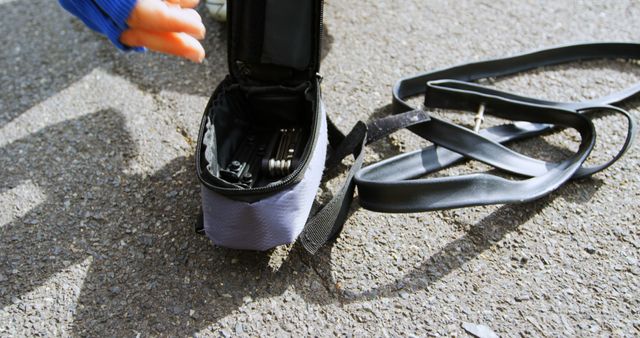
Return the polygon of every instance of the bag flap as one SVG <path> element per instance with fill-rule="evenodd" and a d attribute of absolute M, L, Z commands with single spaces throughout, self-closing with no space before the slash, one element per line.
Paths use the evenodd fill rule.
<path fill-rule="evenodd" d="M 295 85 L 315 77 L 319 70 L 320 58 L 320 43 L 322 31 L 322 20 L 323 0 L 233 0 L 228 2 L 229 29 L 228 34 L 228 59 L 231 76 L 240 83 L 277 84 Z"/>

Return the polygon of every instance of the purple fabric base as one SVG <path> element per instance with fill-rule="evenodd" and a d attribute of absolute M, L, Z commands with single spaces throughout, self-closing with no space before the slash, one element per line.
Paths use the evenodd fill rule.
<path fill-rule="evenodd" d="M 257 202 L 251 203 L 233 200 L 212 191 L 202 186 L 201 191 L 204 219 L 204 228 L 207 235 L 216 245 L 236 249 L 240 249 L 264 251 L 277 246 L 294 242 L 303 229 L 307 220 L 323 174 L 327 144 L 327 133 L 326 116 L 324 105 L 320 103 L 321 127 L 319 139 L 306 172 L 302 181 L 291 188 Z"/>

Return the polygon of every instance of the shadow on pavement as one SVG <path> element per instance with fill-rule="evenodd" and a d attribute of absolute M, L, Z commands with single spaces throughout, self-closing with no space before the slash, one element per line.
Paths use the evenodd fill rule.
<path fill-rule="evenodd" d="M 89 259 L 91 263 L 83 282 L 78 301 L 69 303 L 74 314 L 73 332 L 78 335 L 133 335 L 137 332 L 152 332 L 165 335 L 179 335 L 200 330 L 238 309 L 245 297 L 259 298 L 276 296 L 293 286 L 316 304 L 330 300 L 317 290 L 310 292 L 309 268 L 291 255 L 275 269 L 269 253 L 244 252 L 214 248 L 206 238 L 194 234 L 193 227 L 199 207 L 199 187 L 192 169 L 193 157 L 178 157 L 150 176 L 126 174 L 129 162 L 137 155 L 125 126 L 125 118 L 118 111 L 105 110 L 44 128 L 0 149 L 0 194 L 28 182 L 40 191 L 44 199 L 23 216 L 13 218 L 2 229 L 0 270 L 0 305 L 3 309 L 44 284 L 62 270 Z M 13 1 L 0 4 L 3 15 L 0 28 L 11 33 L 9 41 L 0 52 L 0 81 L 5 84 L 0 94 L 0 128 L 32 107 L 65 89 L 98 67 L 124 77 L 151 93 L 167 90 L 193 95 L 208 96 L 227 73 L 225 27 L 203 15 L 208 31 L 204 46 L 208 57 L 202 66 L 159 54 L 122 53 L 115 50 L 107 40 L 94 33 L 60 8 L 56 1 L 37 0 L 29 3 Z M 325 56 L 331 48 L 332 37 L 326 33 L 322 52 Z"/>
<path fill-rule="evenodd" d="M 60 7 L 57 1 L 45 0 L 36 0 L 31 2 L 11 1 L 0 4 L 2 15 L 0 30 L 8 32 L 0 53 L 0 81 L 3 85 L 0 94 L 0 128 L 30 108 L 63 90 L 98 67 L 124 77 L 149 92 L 155 93 L 165 90 L 194 95 L 209 96 L 215 86 L 227 73 L 225 29 L 223 25 L 214 21 L 207 15 L 202 16 L 209 31 L 203 43 L 208 56 L 202 65 L 155 53 L 123 53 L 114 48 L 107 39 L 92 31 Z"/>
<path fill-rule="evenodd" d="M 192 229 L 199 206 L 198 182 L 192 173 L 193 158 L 178 157 L 154 174 L 146 176 L 124 174 L 128 164 L 137 154 L 124 125 L 124 118 L 118 111 L 106 110 L 48 127 L 1 149 L 0 167 L 5 168 L 0 192 L 30 181 L 42 191 L 46 199 L 25 215 L 15 219 L 3 227 L 0 250 L 6 258 L 0 263 L 3 272 L 18 271 L 0 285 L 3 309 L 22 295 L 35 289 L 61 270 L 91 257 L 92 261 L 83 284 L 75 314 L 74 331 L 80 335 L 114 334 L 121 335 L 136 332 L 152 332 L 170 335 L 199 331 L 241 307 L 246 296 L 256 299 L 278 296 L 292 286 L 306 301 L 316 304 L 337 303 L 335 296 L 354 302 L 377 296 L 392 296 L 395 286 L 384 286 L 361 295 L 342 294 L 331 284 L 331 245 L 314 257 L 305 256 L 300 247 L 295 248 L 277 270 L 270 266 L 270 253 L 245 252 L 215 248 L 203 237 L 195 234 Z M 414 289 L 425 288 L 424 277 L 431 283 L 469 261 L 540 211 L 549 199 L 519 206 L 505 206 L 472 227 L 468 234 L 448 245 L 413 272 L 402 278 L 403 283 Z M 314 277 L 312 270 L 324 276 L 325 290 L 311 288 Z M 50 137 L 59 137 L 58 148 L 51 148 Z M 597 185 L 587 184 L 581 187 L 596 192 Z M 74 160 L 61 161 L 63 155 Z M 105 136 L 105 125 L 111 133 Z"/>
<path fill-rule="evenodd" d="M 115 49 L 107 39 L 92 31 L 60 7 L 57 1 L 45 0 L 29 1 L 11 1 L 0 4 L 2 15 L 0 30 L 10 32 L 0 51 L 0 81 L 3 85 L 0 94 L 0 128 L 28 109 L 61 91 L 98 67 L 126 78 L 148 92 L 157 93 L 164 90 L 209 97 L 216 85 L 227 75 L 226 26 L 211 19 L 201 3 L 199 11 L 207 28 L 206 38 L 202 42 L 207 56 L 202 65 L 157 53 L 123 53 Z M 326 26 L 321 53 L 323 58 L 329 53 L 333 39 Z"/>
<path fill-rule="evenodd" d="M 4 308 L 44 283 L 61 270 L 90 258 L 91 264 L 84 279 L 74 316 L 73 334 L 85 336 L 132 335 L 139 331 L 172 336 L 196 332 L 241 308 L 247 296 L 255 299 L 276 297 L 291 287 L 308 302 L 318 304 L 361 301 L 380 296 L 394 296 L 396 285 L 384 286 L 356 295 L 337 290 L 331 280 L 331 244 L 312 257 L 306 256 L 297 245 L 277 269 L 273 267 L 271 253 L 243 252 L 212 247 L 207 239 L 194 234 L 193 227 L 200 203 L 198 181 L 193 173 L 193 157 L 178 157 L 150 176 L 126 174 L 128 163 L 137 156 L 122 115 L 117 111 L 105 110 L 47 127 L 0 149 L 0 192 L 5 192 L 25 182 L 31 182 L 43 192 L 46 199 L 25 215 L 12 220 L 2 228 L 0 269 L 4 273 L 15 271 L 8 279 L 0 281 L 0 305 Z M 181 93 L 207 96 L 227 72 L 223 27 L 207 19 L 209 31 L 206 42 L 208 57 L 205 65 L 181 64 L 172 58 L 159 55 L 122 54 L 61 10 L 55 1 L 39 0 L 30 2 L 14 1 L 0 5 L 3 14 L 0 29 L 12 33 L 10 41 L 0 52 L 0 81 L 7 84 L 0 93 L 0 127 L 28 109 L 72 84 L 96 67 L 102 67 L 125 77 L 149 91 L 173 90 Z M 566 186 L 551 197 L 529 204 L 502 207 L 473 226 L 465 236 L 450 243 L 401 280 L 411 290 L 423 289 L 477 256 L 539 212 L 554 198 L 566 193 Z M 598 190 L 592 179 L 588 184 L 575 183 L 588 192 L 586 199 Z M 323 278 L 324 289 L 313 289 L 316 272 Z M 373 149 L 382 153 L 395 153 L 394 149 Z"/>
<path fill-rule="evenodd" d="M 585 184 L 580 183 L 570 184 L 549 196 L 533 202 L 516 205 L 505 205 L 470 227 L 466 234 L 456 240 L 452 241 L 432 255 L 417 268 L 399 278 L 393 282 L 359 293 L 348 290 L 339 290 L 334 287 L 335 294 L 341 304 L 347 304 L 373 300 L 379 297 L 398 297 L 401 290 L 405 292 L 414 292 L 427 289 L 436 282 L 461 267 L 468 262 L 473 260 L 500 241 L 508 234 L 519 230 L 520 226 L 542 211 L 550 203 L 556 198 L 560 197 L 575 203 L 587 203 L 603 183 L 598 180 L 587 179 Z M 323 276 L 326 285 L 335 286 L 337 281 L 332 280 L 331 273 L 332 269 L 331 262 L 333 242 L 324 247 L 314 257 L 303 254 L 304 259 L 319 275 Z M 579 193 L 573 194 L 572 190 L 579 190 Z"/>
<path fill-rule="evenodd" d="M 74 316 L 74 332 L 79 335 L 130 335 L 136 332 L 177 335 L 200 330 L 238 309 L 246 296 L 255 299 L 280 295 L 292 286 L 313 303 L 327 302 L 330 298 L 317 291 L 310 292 L 309 268 L 300 262 L 295 254 L 289 255 L 277 270 L 269 266 L 270 254 L 229 250 L 214 248 L 205 237 L 194 234 L 193 227 L 199 207 L 199 188 L 192 170 L 193 157 L 176 158 L 151 176 L 125 175 L 127 164 L 136 155 L 124 126 L 124 118 L 118 111 L 106 110 L 45 128 L 27 138 L 13 142 L 0 150 L 0 167 L 4 168 L 0 192 L 30 181 L 47 197 L 24 216 L 16 218 L 3 227 L 0 248 L 4 258 L 0 263 L 0 270 L 11 275 L 0 283 L 2 309 L 43 284 L 61 270 L 90 258 L 91 264 L 85 277 Z M 48 139 L 57 136 L 59 148 L 51 148 Z M 59 160 L 64 156 L 72 161 Z"/>

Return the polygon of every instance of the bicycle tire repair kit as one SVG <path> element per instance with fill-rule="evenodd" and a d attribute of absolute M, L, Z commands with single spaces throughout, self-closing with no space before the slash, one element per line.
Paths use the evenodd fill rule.
<path fill-rule="evenodd" d="M 328 119 L 322 100 L 319 77 L 323 0 L 236 0 L 228 2 L 228 65 L 230 73 L 215 90 L 209 101 L 202 119 L 195 158 L 197 174 L 201 184 L 202 212 L 196 230 L 207 235 L 216 246 L 261 251 L 298 241 L 312 254 L 341 231 L 357 186 L 360 206 L 378 212 L 415 212 L 493 204 L 522 203 L 547 195 L 569 180 L 587 177 L 608 167 L 622 156 L 635 136 L 635 122 L 619 104 L 640 92 L 640 84 L 602 98 L 581 102 L 555 102 L 526 97 L 482 86 L 473 81 L 509 75 L 541 67 L 593 59 L 640 59 L 640 45 L 629 43 L 598 43 L 564 46 L 506 58 L 461 65 L 400 80 L 393 88 L 393 115 L 365 123 L 360 121 L 346 136 Z M 528 138 L 564 128 L 576 129 L 581 139 L 577 152 L 559 162 L 552 163 L 528 157 L 505 147 L 505 143 Z M 591 117 L 602 113 L 623 115 L 629 123 L 625 141 L 611 161 L 595 166 L 584 164 L 596 144 L 596 132 Z M 362 168 L 365 146 L 404 128 L 434 145 L 389 158 Z M 341 187 L 326 204 L 312 213 L 312 208 L 325 168 L 334 168 L 348 155 L 353 155 L 354 161 Z M 519 177 L 508 179 L 486 173 L 432 178 L 422 178 L 466 159 L 479 161 Z M 427 110 L 436 108 L 477 112 L 475 131 L 431 116 Z M 486 114 L 514 122 L 480 130 L 480 122 Z M 424 94 L 424 107 L 416 110 L 405 99 Z"/>

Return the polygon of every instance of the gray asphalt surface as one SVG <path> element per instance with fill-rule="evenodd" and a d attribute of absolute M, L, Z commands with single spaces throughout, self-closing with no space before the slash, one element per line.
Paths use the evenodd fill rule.
<path fill-rule="evenodd" d="M 225 27 L 207 17 L 206 62 L 200 66 L 162 55 L 121 54 L 49 0 L 20 1 L 1 0 L 0 31 L 4 32 L 0 54 L 0 336 L 259 336 L 466 336 L 463 323 L 484 324 L 500 336 L 640 336 L 639 150 L 636 144 L 621 162 L 589 179 L 569 183 L 547 198 L 523 205 L 482 207 L 408 215 L 376 214 L 355 206 L 338 242 L 311 257 L 295 246 L 264 253 L 234 251 L 215 247 L 192 231 L 199 205 L 198 183 L 193 171 L 193 151 L 199 120 L 210 93 L 226 73 Z M 513 54 L 552 45 L 599 40 L 639 41 L 639 1 L 403 1 L 327 1 L 325 19 L 328 33 L 324 48 L 324 95 L 329 112 L 344 131 L 358 120 L 389 114 L 390 86 L 400 77 L 463 62 Z M 622 61 L 587 62 L 541 70 L 490 82 L 498 88 L 551 99 L 574 100 L 597 97 L 640 80 L 639 64 Z M 577 145 L 575 134 L 563 133 L 517 144 L 516 149 L 545 158 L 563 158 Z M 605 160 L 621 141 L 624 122 L 610 116 L 599 123 L 599 148 L 592 161 Z M 368 162 L 422 145 L 407 133 L 400 133 L 369 149 Z M 451 169 L 446 174 L 488 169 L 475 163 Z M 471 123 L 472 117 L 444 112 L 444 116 Z M 640 117 L 638 100 L 627 105 L 636 119 Z"/>

